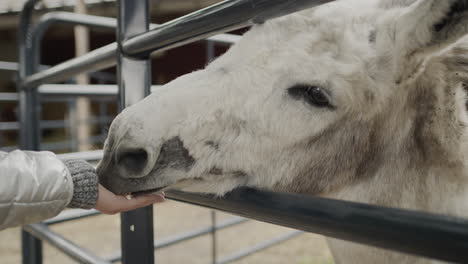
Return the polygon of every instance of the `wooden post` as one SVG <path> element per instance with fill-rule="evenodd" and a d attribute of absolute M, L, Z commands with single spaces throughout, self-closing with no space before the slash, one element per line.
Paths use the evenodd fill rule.
<path fill-rule="evenodd" d="M 78 151 L 85 151 L 91 149 L 91 144 L 88 142 L 91 135 L 91 125 L 87 122 L 91 115 L 91 104 L 89 98 L 83 96 L 76 99 L 76 113 L 70 113 L 70 117 L 75 117 L 74 127 L 70 129 L 75 129 L 78 141 Z M 78 57 L 89 52 L 89 29 L 83 26 L 75 26 L 74 30 L 75 42 L 75 51 L 76 57 Z M 87 14 L 87 8 L 84 0 L 78 0 L 74 9 L 75 13 L 83 14 Z M 85 85 L 89 83 L 89 79 L 87 74 L 81 74 L 76 77 L 77 84 Z"/>

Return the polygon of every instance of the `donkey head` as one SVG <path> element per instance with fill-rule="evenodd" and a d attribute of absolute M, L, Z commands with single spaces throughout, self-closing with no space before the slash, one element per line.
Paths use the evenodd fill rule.
<path fill-rule="evenodd" d="M 462 83 L 468 79 L 468 45 L 459 39 L 468 31 L 468 0 L 381 1 L 346 1 L 335 2 L 254 26 L 235 46 L 205 69 L 183 76 L 164 86 L 140 102 L 124 110 L 113 122 L 105 146 L 105 155 L 98 168 L 101 183 L 112 191 L 119 194 L 145 191 L 154 192 L 171 186 L 191 191 L 207 192 L 221 195 L 239 186 L 246 186 L 283 191 L 314 194 L 330 194 L 357 183 L 371 179 L 385 169 L 394 166 L 395 171 L 460 162 L 466 148 L 466 90 Z"/>

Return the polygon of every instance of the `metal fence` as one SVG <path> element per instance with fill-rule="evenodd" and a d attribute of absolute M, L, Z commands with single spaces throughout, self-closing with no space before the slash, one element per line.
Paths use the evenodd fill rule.
<path fill-rule="evenodd" d="M 223 41 L 228 35 L 211 36 L 250 25 L 307 8 L 330 2 L 326 0 L 228 0 L 158 26 L 149 26 L 148 1 L 118 0 L 117 42 L 92 51 L 85 55 L 65 62 L 42 71 L 38 71 L 39 44 L 42 33 L 47 25 L 47 16 L 36 25 L 31 24 L 31 15 L 37 0 L 29 0 L 21 13 L 20 34 L 20 64 L 19 81 L 21 112 L 22 148 L 35 150 L 39 149 L 38 131 L 39 127 L 36 108 L 40 85 L 65 80 L 76 74 L 98 70 L 117 64 L 119 84 L 119 99 L 121 108 L 136 102 L 150 93 L 149 59 L 152 52 L 166 50 L 188 43 L 210 37 L 215 41 Z M 239 189 L 222 198 L 173 191 L 168 193 L 169 198 L 234 213 L 242 216 L 332 237 L 442 260 L 464 263 L 468 262 L 468 221 L 450 217 L 327 199 L 246 189 Z M 76 260 L 87 263 L 107 263 L 121 259 L 123 263 L 154 263 L 154 249 L 179 241 L 181 237 L 185 238 L 208 232 L 206 229 L 154 244 L 153 231 L 152 206 L 122 214 L 122 254 L 107 260 L 99 258 L 50 231 L 46 225 L 82 216 L 62 216 L 48 222 L 25 227 L 23 234 L 23 263 L 41 263 L 41 239 L 48 241 Z M 54 22 L 68 19 L 67 23 L 94 26 L 115 27 L 115 21 L 82 15 L 49 20 Z M 211 231 L 245 221 L 237 218 L 230 222 L 217 224 Z M 88 153 L 68 154 L 68 157 L 86 157 L 91 154 L 97 159 L 100 153 Z M 127 71 L 129 67 L 140 70 L 130 76 Z M 216 262 L 225 264 L 233 259 L 229 257 Z M 92 211 L 83 214 L 92 215 L 96 213 Z M 125 85 L 131 86 L 132 90 L 126 89 Z"/>
<path fill-rule="evenodd" d="M 94 144 L 103 142 L 107 134 L 107 128 L 113 119 L 115 114 L 108 111 L 108 105 L 115 104 L 117 93 L 117 85 L 105 85 L 100 83 L 116 83 L 116 77 L 114 74 L 105 72 L 95 72 L 88 74 L 90 78 L 98 83 L 92 87 L 84 85 L 75 85 L 72 79 L 65 84 L 56 84 L 42 85 L 39 89 L 39 97 L 38 101 L 40 105 L 51 103 L 62 103 L 69 114 L 68 120 L 40 120 L 39 135 L 42 135 L 43 130 L 52 129 L 67 129 L 69 132 L 68 139 L 64 140 L 49 142 L 44 142 L 40 140 L 40 150 L 56 151 L 59 150 L 78 151 L 78 144 L 83 143 Z M 86 95 L 94 102 L 98 104 L 98 113 L 85 120 L 80 120 L 72 114 L 76 112 L 76 96 Z M 89 137 L 85 143 L 76 141 L 77 127 L 81 121 L 90 125 L 98 125 L 100 130 L 98 134 Z M 10 62 L 0 61 L 0 72 L 11 72 L 12 80 L 18 71 L 19 67 L 18 63 Z M 19 94 L 11 92 L 0 92 L 0 103 L 12 103 L 16 106 L 19 102 Z M 13 131 L 17 132 L 20 128 L 20 122 L 14 121 L 0 121 L 0 132 Z M 5 145 L 0 136 L 0 151 L 12 151 L 20 146 L 13 144 Z M 50 66 L 41 65 L 39 69 L 46 69 Z M 63 15 L 63 11 L 58 13 Z"/>
<path fill-rule="evenodd" d="M 86 143 L 91 144 L 101 144 L 107 135 L 107 128 L 113 119 L 114 116 L 106 110 L 109 104 L 115 103 L 115 96 L 104 95 L 91 98 L 99 105 L 99 110 L 97 114 L 84 120 L 80 120 L 74 117 L 72 113 L 76 113 L 76 101 L 74 96 L 53 95 L 55 87 L 50 87 L 52 91 L 48 91 L 49 86 L 43 86 L 40 90 L 41 97 L 40 104 L 55 103 L 59 103 L 64 104 L 69 114 L 69 119 L 65 120 L 40 120 L 39 125 L 39 134 L 42 135 L 44 130 L 49 130 L 66 129 L 66 135 L 67 139 L 44 142 L 41 137 L 40 144 L 40 149 L 50 151 L 64 150 L 73 151 L 78 151 L 78 145 L 84 142 L 77 142 L 76 137 L 78 124 L 84 122 L 90 125 L 95 125 L 99 126 L 99 134 L 88 136 Z M 0 132 L 13 131 L 19 131 L 20 127 L 20 122 L 14 121 L 4 121 L 0 123 Z M 19 98 L 17 93 L 0 93 L 0 102 L 11 102 L 18 103 Z M 11 151 L 19 147 L 16 145 L 4 145 L 0 137 L 0 151 Z"/>

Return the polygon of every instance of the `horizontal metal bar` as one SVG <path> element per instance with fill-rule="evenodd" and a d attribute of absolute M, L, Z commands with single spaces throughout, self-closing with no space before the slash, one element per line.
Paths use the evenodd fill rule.
<path fill-rule="evenodd" d="M 96 71 L 110 67 L 115 65 L 115 59 L 117 48 L 117 43 L 112 43 L 92 51 L 84 55 L 77 57 L 54 66 L 46 70 L 44 70 L 27 77 L 23 82 L 23 86 L 27 88 L 39 86 L 40 84 L 57 82 L 65 80 L 72 76 L 82 73 Z"/>
<path fill-rule="evenodd" d="M 39 86 L 39 93 L 44 95 L 63 96 L 112 96 L 117 95 L 118 90 L 116 85 L 88 85 L 66 84 L 47 84 Z M 0 101 L 19 101 L 19 93 L 0 93 Z M 162 87 L 159 85 L 154 85 L 150 88 L 153 93 L 157 88 Z M 41 101 L 46 102 L 51 101 L 51 98 L 42 98 Z M 63 100 L 65 101 L 68 99 L 64 98 Z"/>
<path fill-rule="evenodd" d="M 0 125 L 0 131 L 1 131 L 18 130 L 19 128 L 19 122 L 1 122 Z"/>
<path fill-rule="evenodd" d="M 116 95 L 118 91 L 117 85 L 88 85 L 66 84 L 47 84 L 41 85 L 38 89 L 40 94 L 47 95 L 81 95 L 79 96 L 88 95 Z"/>
<path fill-rule="evenodd" d="M 136 56 L 143 56 L 155 51 L 161 51 L 179 46 L 209 37 L 219 33 L 230 31 L 248 26 L 304 9 L 334 1 L 335 0 L 232 0 L 228 1 L 224 1 L 163 24 L 158 27 L 127 40 L 123 44 L 123 50 L 127 55 Z"/>
<path fill-rule="evenodd" d="M 235 261 L 253 254 L 257 252 L 261 251 L 288 240 L 298 236 L 305 233 L 303 231 L 299 231 L 295 230 L 285 234 L 267 241 L 258 244 L 228 256 L 223 258 L 215 263 L 218 264 L 226 264 Z"/>
<path fill-rule="evenodd" d="M 59 142 L 45 143 L 41 143 L 40 146 L 41 151 L 53 151 L 70 148 L 71 144 L 71 141 L 61 141 Z M 0 151 L 9 152 L 19 149 L 20 149 L 20 146 L 16 145 L 11 145 L 13 146 L 2 146 L 0 147 Z"/>
<path fill-rule="evenodd" d="M 80 159 L 90 161 L 96 161 L 102 159 L 103 155 L 103 150 L 96 150 L 92 151 L 88 151 L 69 153 L 61 154 L 57 155 L 59 159 L 64 160 L 69 160 Z"/>
<path fill-rule="evenodd" d="M 24 81 L 23 86 L 29 88 L 38 86 L 42 84 L 64 81 L 72 76 L 82 73 L 96 71 L 111 67 L 116 64 L 115 58 L 117 50 L 117 43 L 112 43 L 92 51 L 86 54 L 61 63 L 27 77 Z M 232 37 L 224 37 L 221 39 L 226 40 Z"/>
<path fill-rule="evenodd" d="M 96 216 L 101 214 L 99 211 L 95 210 L 72 209 L 64 211 L 57 216 L 47 220 L 41 223 L 48 225 L 52 225 L 61 223 L 73 220 L 76 220 L 92 216 Z"/>
<path fill-rule="evenodd" d="M 241 188 L 228 193 L 225 197 L 219 198 L 212 195 L 204 195 L 174 191 L 167 191 L 165 196 L 176 200 L 225 211 L 245 217 L 306 231 L 320 234 L 331 237 L 398 251 L 411 254 L 448 261 L 466 263 L 468 262 L 468 220 L 452 217 L 431 214 L 399 209 L 387 208 L 372 205 L 299 195 L 262 191 L 246 188 Z"/>
<path fill-rule="evenodd" d="M 39 20 L 35 29 L 35 34 L 44 34 L 49 27 L 54 24 L 61 24 L 80 25 L 95 28 L 93 27 L 112 29 L 116 29 L 117 25 L 117 19 L 110 17 L 106 17 L 83 14 L 81 14 L 70 12 L 55 11 L 44 14 Z M 222 34 L 207 39 L 217 43 L 224 44 L 234 44 L 242 37 L 237 35 L 231 34 Z M 159 24 L 150 24 L 150 29 L 154 29 L 160 26 Z M 2 65 L 0 62 L 0 70 L 2 69 Z M 11 66 L 16 66 L 12 64 Z"/>
<path fill-rule="evenodd" d="M 82 73 L 96 71 L 116 65 L 116 60 L 117 44 L 113 43 L 97 49 L 96 49 L 85 55 L 69 60 L 27 77 L 23 82 L 23 86 L 27 88 L 39 86 L 41 84 L 64 81 L 72 76 Z M 88 15 L 62 12 L 51 13 L 47 16 L 42 18 L 35 29 L 34 35 L 37 35 L 37 41 L 40 42 L 41 37 L 44 33 L 53 23 L 64 22 L 68 24 L 77 24 L 87 26 L 111 27 L 115 28 L 117 24 L 115 18 L 102 18 Z M 207 40 L 225 44 L 231 44 L 239 40 L 240 36 L 227 34 L 223 34 L 216 37 Z M 155 24 L 151 24 L 151 28 L 156 28 L 160 25 Z M 69 13 L 73 15 L 68 16 Z"/>
<path fill-rule="evenodd" d="M 14 71 L 14 72 L 18 71 L 18 64 L 13 62 L 10 62 L 0 61 L 0 70 L 10 71 Z"/>
<path fill-rule="evenodd" d="M 51 129 L 64 128 L 70 126 L 69 121 L 59 120 L 49 120 L 47 121 L 40 121 L 40 128 L 43 129 Z M 20 126 L 20 122 L 16 122 L 12 121 L 14 122 L 0 122 L 0 131 L 2 131 L 19 130 Z M 89 120 L 89 123 L 93 124 L 94 123 L 104 123 L 112 121 L 112 118 L 108 118 L 107 120 L 96 120 L 96 118 Z"/>
<path fill-rule="evenodd" d="M 35 29 L 35 34 L 42 34 L 53 24 L 62 24 L 80 25 L 90 27 L 95 27 L 109 29 L 115 29 L 117 25 L 116 18 L 81 14 L 70 12 L 65 12 L 57 11 L 44 14 L 39 20 Z"/>
<path fill-rule="evenodd" d="M 19 94 L 17 93 L 6 93 L 2 92 L 1 94 L 0 92 L 0 102 L 7 101 L 18 101 L 19 99 Z"/>
<path fill-rule="evenodd" d="M 43 120 L 41 121 L 40 122 L 40 128 L 43 129 L 53 129 L 69 127 L 71 126 L 71 122 L 68 120 Z M 94 117 L 83 121 L 83 123 L 92 124 L 105 124 L 109 123 L 114 119 L 111 117 Z M 18 130 L 20 127 L 20 122 L 0 122 L 0 131 Z"/>
<path fill-rule="evenodd" d="M 98 80 L 99 81 L 116 82 L 116 79 L 114 74 L 106 72 L 91 72 L 93 73 L 89 73 L 89 76 Z M 10 62 L 0 61 L 0 71 L 4 70 L 7 71 L 18 71 L 20 65 L 16 62 Z M 0 101 L 15 101 L 19 100 L 18 98 L 14 98 L 10 99 L 8 97 L 2 98 L 2 94 L 8 94 L 6 93 L 1 93 L 0 91 Z M 50 68 L 50 66 L 46 65 L 39 65 L 39 70 L 44 70 Z M 222 42 L 222 38 L 218 41 Z M 229 39 L 229 36 L 225 37 Z M 237 35 L 232 35 L 235 36 Z"/>
<path fill-rule="evenodd" d="M 5 69 L 0 68 L 0 70 L 5 70 L 18 71 L 19 69 L 19 63 L 15 62 L 9 62 L 3 61 L 5 62 L 0 62 L 0 64 L 3 63 L 5 64 L 3 65 L 7 65 Z M 39 65 L 39 69 L 42 70 L 44 70 L 50 68 L 50 66 L 46 65 Z"/>
<path fill-rule="evenodd" d="M 156 240 L 154 246 L 155 250 L 171 246 L 178 243 L 191 239 L 208 234 L 214 230 L 220 230 L 247 222 L 250 220 L 242 217 L 235 217 L 225 221 L 219 224 L 217 224 L 214 228 L 210 226 L 197 229 L 183 233 L 172 236 L 171 237 L 159 240 Z M 117 262 L 121 260 L 121 256 L 120 252 L 116 252 L 108 258 L 112 263 Z"/>
<path fill-rule="evenodd" d="M 44 224 L 32 224 L 24 227 L 24 230 L 39 239 L 47 242 L 51 245 L 55 247 L 73 259 L 80 263 L 99 264 L 108 264 L 111 263 L 97 256 L 85 249 L 80 247 L 72 242 L 52 231 Z"/>
<path fill-rule="evenodd" d="M 110 96 L 117 95 L 118 91 L 117 85 L 87 85 L 65 84 L 47 84 L 39 86 L 39 93 L 45 95 L 57 95 L 62 96 L 60 95 L 77 96 Z M 151 91 L 154 92 L 161 85 L 151 85 Z"/>
<path fill-rule="evenodd" d="M 30 49 L 32 58 L 30 60 L 34 66 L 39 65 L 40 61 L 41 47 L 42 41 L 46 31 L 50 28 L 50 26 L 58 23 L 62 23 L 70 25 L 79 25 L 91 27 L 97 27 L 110 29 L 114 29 L 116 25 L 115 19 L 110 18 L 64 12 L 52 12 L 42 16 L 32 29 L 32 32 L 30 32 L 31 38 L 29 45 L 31 45 Z M 115 55 L 116 44 L 111 44 L 101 48 L 100 50 L 91 52 L 81 57 L 77 58 L 78 63 L 88 59 L 92 62 L 97 63 L 93 66 L 105 68 L 109 66 L 109 59 L 105 60 L 109 56 Z M 47 73 L 52 75 L 58 71 L 64 71 L 70 73 L 70 77 L 81 72 L 75 67 L 67 63 L 64 63 L 48 69 L 38 72 L 39 76 L 45 76 L 40 73 Z M 28 76 L 22 76 L 20 85 L 18 85 L 23 88 L 28 88 L 24 85 Z M 50 82 L 57 81 L 57 76 L 53 77 L 50 76 Z M 88 65 L 84 65 L 88 71 L 93 71 L 93 68 Z"/>
<path fill-rule="evenodd" d="M 35 5 L 35 9 L 42 13 L 51 9 L 64 8 L 71 8 L 75 6 L 76 2 L 72 0 L 62 0 L 58 1 L 48 1 L 42 5 Z M 18 5 L 15 1 L 9 2 L 3 1 L 2 7 L 0 10 L 0 15 L 6 17 L 11 16 L 15 16 L 22 11 L 23 6 L 21 1 Z M 103 4 L 107 4 L 114 5 L 116 0 L 86 0 L 85 3 L 89 6 L 94 7 L 94 5 Z"/>
<path fill-rule="evenodd" d="M 186 233 L 180 234 L 164 239 L 155 241 L 155 246 L 154 244 L 155 249 L 159 249 L 173 245 L 183 241 L 198 237 L 204 235 L 208 234 L 214 230 L 220 230 L 240 224 L 241 224 L 246 222 L 250 220 L 242 217 L 235 217 L 225 221 L 221 223 L 216 225 L 214 228 L 210 226 L 190 231 Z"/>
<path fill-rule="evenodd" d="M 64 141 L 53 142 L 45 143 L 40 143 L 40 149 L 43 151 L 54 151 L 63 149 L 67 149 L 71 147 L 71 140 L 66 140 Z M 90 161 L 96 161 L 101 159 L 102 155 L 96 154 L 92 152 L 90 154 L 82 153 L 84 154 L 68 153 L 71 157 L 66 159 L 82 159 Z M 88 143 L 93 144 L 104 142 L 103 141 L 104 136 L 100 135 L 96 135 L 98 136 L 93 136 L 88 139 Z M 13 146 L 4 146 L 0 147 L 1 151 L 9 152 L 21 148 L 14 144 Z M 97 150 L 98 153 L 103 151 Z M 76 152 L 79 153 L 81 152 Z M 62 154 L 65 155 L 67 154 Z"/>

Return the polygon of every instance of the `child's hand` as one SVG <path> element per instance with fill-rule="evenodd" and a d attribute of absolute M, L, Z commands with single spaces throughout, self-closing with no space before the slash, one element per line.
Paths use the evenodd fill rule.
<path fill-rule="evenodd" d="M 154 203 L 157 203 L 165 201 L 164 194 L 155 194 L 141 195 L 128 199 L 124 196 L 116 195 L 105 188 L 99 184 L 99 190 L 98 199 L 96 203 L 95 209 L 105 214 L 115 214 L 132 210 L 150 205 Z"/>

